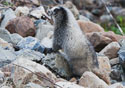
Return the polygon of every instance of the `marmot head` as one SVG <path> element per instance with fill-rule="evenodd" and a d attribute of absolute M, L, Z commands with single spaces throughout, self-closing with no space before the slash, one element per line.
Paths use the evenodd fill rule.
<path fill-rule="evenodd" d="M 68 19 L 67 14 L 66 8 L 62 6 L 56 6 L 54 7 L 49 10 L 48 11 L 48 15 L 51 16 L 53 21 L 55 22 L 59 21 L 58 22 L 64 21 L 63 22 Z"/>

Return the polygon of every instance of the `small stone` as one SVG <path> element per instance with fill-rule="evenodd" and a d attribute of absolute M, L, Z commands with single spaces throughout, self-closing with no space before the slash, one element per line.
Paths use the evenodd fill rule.
<path fill-rule="evenodd" d="M 16 59 L 16 57 L 15 53 L 10 50 L 4 50 L 4 49 L 0 47 L 0 67 L 4 67 L 2 66 L 6 65 L 10 63 Z"/>
<path fill-rule="evenodd" d="M 26 37 L 20 41 L 17 45 L 20 49 L 29 49 L 38 51 L 42 53 L 44 52 L 45 47 L 39 43 L 41 42 L 37 40 L 39 39 L 37 39 L 33 37 L 29 36 L 30 37 Z"/>
<path fill-rule="evenodd" d="M 90 88 L 107 88 L 108 86 L 104 81 L 97 77 L 94 73 L 90 72 L 85 72 L 82 76 L 79 81 L 79 85 Z"/>
<path fill-rule="evenodd" d="M 117 57 L 118 58 L 114 58 L 110 60 L 111 67 L 112 66 L 117 65 L 119 62 L 119 58 Z"/>
<path fill-rule="evenodd" d="M 10 7 L 9 9 L 8 9 L 3 13 L 2 14 L 4 17 L 0 25 L 1 28 L 5 28 L 10 20 L 14 19 L 15 17 L 16 19 L 16 16 L 14 12 Z"/>
<path fill-rule="evenodd" d="M 44 56 L 45 55 L 41 53 L 33 50 L 27 49 L 21 49 L 21 50 L 16 52 L 17 58 L 18 59 L 19 58 L 23 58 L 34 61 L 39 62 L 43 59 L 42 58 L 46 57 Z"/>
<path fill-rule="evenodd" d="M 104 49 L 99 52 L 101 54 L 107 55 L 106 56 L 110 59 L 119 57 L 118 56 L 118 52 L 120 48 L 120 44 L 119 46 L 118 42 L 113 42 L 111 43 L 104 48 Z"/>
<path fill-rule="evenodd" d="M 6 50 L 10 50 L 14 51 L 14 49 L 12 45 L 13 44 L 11 44 L 6 41 L 4 41 L 4 40 L 0 38 L 0 47 L 1 47 Z"/>
<path fill-rule="evenodd" d="M 111 85 L 107 88 L 125 88 L 122 84 L 118 83 L 116 83 Z"/>
<path fill-rule="evenodd" d="M 11 36 L 9 32 L 5 29 L 1 28 L 0 31 L 0 38 L 1 38 L 9 43 L 11 42 Z"/>
<path fill-rule="evenodd" d="M 26 84 L 24 88 L 46 88 L 44 87 L 43 87 L 37 84 L 33 83 L 30 83 Z"/>
<path fill-rule="evenodd" d="M 74 83 L 71 83 L 71 82 L 57 82 L 56 85 L 59 85 L 59 86 L 56 86 L 56 88 L 59 88 L 62 87 L 62 88 L 85 88 Z M 59 87 L 60 86 L 60 87 Z"/>
<path fill-rule="evenodd" d="M 16 33 L 12 33 L 14 34 L 11 34 L 11 42 L 15 47 L 23 38 L 23 37 Z"/>
<path fill-rule="evenodd" d="M 40 18 L 44 15 L 45 16 L 47 16 L 47 15 L 43 6 L 40 6 L 40 7 L 33 9 L 29 14 L 29 15 L 34 17 L 38 19 L 42 19 Z"/>
<path fill-rule="evenodd" d="M 16 16 L 27 16 L 29 13 L 29 8 L 25 6 L 23 7 L 20 6 L 16 8 L 15 12 Z"/>

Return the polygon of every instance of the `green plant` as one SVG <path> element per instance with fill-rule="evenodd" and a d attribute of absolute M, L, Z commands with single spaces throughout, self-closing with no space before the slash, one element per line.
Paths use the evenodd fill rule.
<path fill-rule="evenodd" d="M 117 34 L 121 35 L 121 33 L 118 28 L 114 23 L 109 23 L 111 22 L 107 23 L 104 23 L 100 25 L 106 30 L 104 31 L 112 31 Z M 122 30 L 124 33 L 125 35 L 125 17 L 121 16 L 117 16 L 116 19 L 116 20 L 120 26 Z"/>

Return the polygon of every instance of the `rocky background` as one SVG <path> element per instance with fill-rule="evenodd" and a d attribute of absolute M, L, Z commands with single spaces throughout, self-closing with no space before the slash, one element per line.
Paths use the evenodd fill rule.
<path fill-rule="evenodd" d="M 0 0 L 0 88 L 125 88 L 125 36 L 121 35 L 116 26 L 114 26 L 114 22 L 107 12 L 101 0 Z M 52 22 L 46 18 L 46 13 L 47 9 L 54 6 L 58 4 L 63 4 L 72 11 L 82 30 L 85 34 L 94 47 L 94 48 L 97 53 L 98 60 L 99 64 L 99 68 L 94 73 L 88 71 L 84 73 L 80 78 L 71 77 L 71 73 L 69 69 L 68 65 L 65 59 L 62 54 L 54 53 L 46 54 L 46 48 L 52 48 L 53 27 Z M 109 9 L 115 18 L 115 19 L 119 18 L 118 22 L 122 28 L 125 33 L 125 0 L 104 0 Z"/>

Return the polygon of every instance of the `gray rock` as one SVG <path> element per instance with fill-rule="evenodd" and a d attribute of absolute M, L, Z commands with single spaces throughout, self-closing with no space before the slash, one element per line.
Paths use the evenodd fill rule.
<path fill-rule="evenodd" d="M 116 58 L 117 58 L 118 54 L 117 54 L 120 48 L 120 44 L 119 46 L 118 42 L 113 42 L 109 44 L 104 48 L 104 49 L 99 52 L 101 54 L 102 54 L 106 55 L 109 59 Z"/>
<path fill-rule="evenodd" d="M 43 6 L 41 6 L 39 7 L 34 9 L 28 14 L 31 16 L 36 17 L 34 18 L 39 18 L 40 19 L 43 15 L 47 16 L 47 15 Z"/>
<path fill-rule="evenodd" d="M 43 58 L 45 57 L 44 54 L 42 54 L 39 52 L 33 50 L 27 49 L 21 49 L 21 50 L 16 52 L 17 58 L 23 58 L 28 59 L 33 61 L 40 62 L 42 59 Z"/>
<path fill-rule="evenodd" d="M 48 48 L 52 48 L 52 44 L 53 40 L 51 37 L 52 37 L 53 33 L 54 32 L 50 31 L 47 36 L 48 37 L 43 38 L 41 42 L 41 44 Z"/>
<path fill-rule="evenodd" d="M 15 12 L 11 9 L 10 8 L 8 9 L 2 14 L 4 17 L 0 25 L 0 27 L 5 28 L 9 21 L 12 19 L 16 18 Z"/>
<path fill-rule="evenodd" d="M 66 60 L 61 54 L 55 53 L 50 53 L 52 54 L 48 54 L 45 56 L 46 57 L 42 59 L 43 64 L 44 63 L 56 72 L 59 73 L 56 75 L 60 74 L 58 75 L 68 78 L 71 76 L 71 72 L 70 72 L 68 64 Z"/>
<path fill-rule="evenodd" d="M 1 28 L 0 31 L 0 38 L 1 38 L 8 42 L 9 44 L 11 41 L 11 36 L 9 32 L 5 29 Z"/>
<path fill-rule="evenodd" d="M 125 71 L 125 40 L 122 40 L 120 43 L 121 46 L 119 52 L 118 51 L 119 59 L 120 63 L 124 69 Z"/>
<path fill-rule="evenodd" d="M 79 18 L 79 20 L 88 21 L 90 21 L 88 18 L 82 15 L 80 15 Z"/>
<path fill-rule="evenodd" d="M 27 16 L 29 13 L 30 8 L 29 10 L 29 8 L 25 6 L 23 7 L 20 6 L 16 8 L 15 12 L 16 16 L 23 16 L 21 15 Z"/>
<path fill-rule="evenodd" d="M 16 33 L 14 33 L 10 35 L 11 37 L 11 42 L 13 45 L 17 45 L 23 38 L 23 37 Z"/>
<path fill-rule="evenodd" d="M 110 76 L 112 80 L 116 80 L 116 81 L 120 82 L 124 80 L 125 80 L 125 75 L 121 66 L 122 65 L 116 65 L 112 67 L 112 71 L 110 75 Z"/>
<path fill-rule="evenodd" d="M 9 50 L 4 50 L 4 49 L 0 47 L 0 67 L 1 67 L 8 64 L 16 59 L 16 57 L 15 53 Z"/>
<path fill-rule="evenodd" d="M 30 83 L 26 84 L 24 88 L 46 88 L 44 87 L 43 87 L 37 84 L 33 83 Z"/>
<path fill-rule="evenodd" d="M 102 15 L 100 18 L 101 23 L 111 22 L 112 20 L 113 19 L 109 16 L 111 15 Z"/>
<path fill-rule="evenodd" d="M 43 52 L 45 48 L 44 46 L 40 44 L 40 42 L 35 38 L 30 36 L 28 37 L 27 37 L 21 40 L 17 45 L 20 49 L 29 49 L 38 51 L 42 53 L 43 53 Z"/>
<path fill-rule="evenodd" d="M 53 26 L 51 25 L 49 25 L 39 24 L 39 26 L 37 30 L 36 36 L 35 37 L 40 40 L 41 40 L 45 37 L 46 37 L 49 32 L 54 30 Z"/>
<path fill-rule="evenodd" d="M 80 86 L 80 85 L 71 82 L 64 82 L 63 81 L 61 82 L 60 80 L 59 82 L 56 82 L 57 85 L 60 85 L 55 88 L 85 88 L 83 86 Z M 59 87 L 60 86 L 60 87 Z"/>

